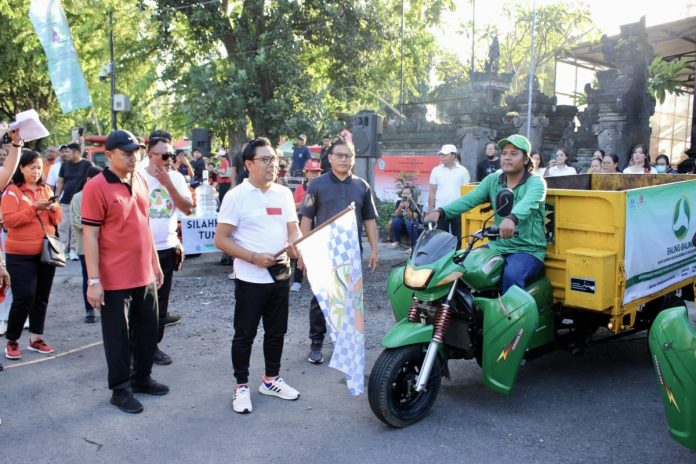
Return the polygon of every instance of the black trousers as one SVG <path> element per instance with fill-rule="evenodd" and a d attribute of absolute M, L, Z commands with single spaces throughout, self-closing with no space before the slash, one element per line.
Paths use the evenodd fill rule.
<path fill-rule="evenodd" d="M 260 320 L 263 320 L 264 334 L 263 347 L 265 363 L 265 376 L 272 377 L 279 375 L 285 334 L 287 330 L 288 316 L 288 303 L 290 279 L 284 281 L 265 284 L 251 283 L 236 279 L 235 284 L 235 293 L 234 334 L 232 342 L 231 353 L 234 375 L 238 384 L 248 384 L 250 355 Z"/>
<path fill-rule="evenodd" d="M 218 186 L 218 199 L 220 206 L 222 203 L 222 201 L 227 192 L 230 190 L 231 184 L 232 183 L 219 183 Z"/>
<path fill-rule="evenodd" d="M 46 312 L 50 293 L 55 272 L 55 267 L 40 262 L 40 255 L 21 255 L 7 253 L 6 258 L 7 269 L 11 277 L 11 286 L 13 297 L 8 319 L 6 338 L 11 341 L 17 341 L 21 336 L 24 324 L 28 316 L 30 325 L 29 329 L 32 334 L 43 335 Z"/>
<path fill-rule="evenodd" d="M 82 272 L 82 291 L 85 308 L 86 313 L 90 313 L 93 312 L 93 309 L 89 303 L 86 294 L 88 286 L 88 278 L 86 265 L 85 258 L 84 254 L 82 255 L 78 255 L 80 261 Z"/>
<path fill-rule="evenodd" d="M 309 316 L 309 337 L 313 346 L 322 346 L 327 329 L 325 319 L 317 300 L 314 295 L 310 303 Z"/>
<path fill-rule="evenodd" d="M 459 240 L 461 237 L 461 216 L 456 216 L 455 218 L 449 219 L 444 218 L 442 214 L 437 224 L 437 229 L 449 232 L 453 235 Z"/>
<path fill-rule="evenodd" d="M 163 285 L 157 290 L 158 310 L 158 332 L 157 343 L 162 341 L 164 333 L 165 322 L 168 312 L 168 302 L 171 290 L 173 276 L 175 264 L 176 248 L 172 248 L 164 250 L 157 250 L 160 265 L 164 276 Z"/>
<path fill-rule="evenodd" d="M 101 310 L 101 322 L 104 346 L 108 370 L 108 384 L 110 389 L 119 388 L 126 388 L 130 385 L 131 373 L 131 354 L 133 361 L 133 372 L 132 377 L 136 379 L 143 379 L 150 376 L 157 343 L 158 315 L 158 308 L 156 287 L 154 283 L 145 286 L 122 290 L 110 290 L 104 292 L 104 304 Z"/>

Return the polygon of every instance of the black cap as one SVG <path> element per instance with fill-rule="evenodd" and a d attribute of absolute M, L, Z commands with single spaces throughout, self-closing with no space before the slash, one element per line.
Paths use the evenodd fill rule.
<path fill-rule="evenodd" d="M 131 132 L 124 130 L 117 130 L 110 133 L 106 140 L 105 149 L 110 150 L 119 149 L 126 152 L 131 152 L 139 148 L 146 148 L 144 144 L 139 143 L 136 137 Z"/>
<path fill-rule="evenodd" d="M 67 148 L 67 145 L 63 144 L 64 145 L 59 145 L 61 146 L 57 149 L 60 151 Z"/>
<path fill-rule="evenodd" d="M 79 143 L 74 143 L 74 142 L 64 146 L 67 148 L 71 150 L 75 150 L 80 151 L 81 149 L 81 147 Z"/>

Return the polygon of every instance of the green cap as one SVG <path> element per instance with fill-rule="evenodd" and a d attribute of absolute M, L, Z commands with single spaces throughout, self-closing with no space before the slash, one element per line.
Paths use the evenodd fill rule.
<path fill-rule="evenodd" d="M 498 148 L 502 150 L 505 145 L 510 144 L 524 151 L 529 154 L 531 150 L 531 144 L 527 138 L 519 134 L 513 134 L 501 140 L 497 143 Z"/>

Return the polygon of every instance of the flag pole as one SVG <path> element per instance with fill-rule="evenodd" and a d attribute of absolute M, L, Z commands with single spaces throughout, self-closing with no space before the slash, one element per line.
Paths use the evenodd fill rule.
<path fill-rule="evenodd" d="M 355 209 L 355 204 L 353 201 L 348 207 L 332 216 L 319 226 L 310 231 L 307 235 L 305 235 L 293 243 L 293 247 L 297 245 L 307 238 L 311 236 L 315 233 L 337 220 L 341 216 Z M 286 252 L 288 247 L 287 246 L 273 255 L 276 258 Z"/>

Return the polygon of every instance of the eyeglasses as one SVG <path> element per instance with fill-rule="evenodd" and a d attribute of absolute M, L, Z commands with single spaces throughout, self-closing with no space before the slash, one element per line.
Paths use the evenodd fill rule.
<path fill-rule="evenodd" d="M 332 155 L 339 159 L 346 160 L 348 160 L 352 158 L 354 156 L 350 153 L 332 153 Z"/>
<path fill-rule="evenodd" d="M 253 158 L 251 159 L 255 161 L 258 160 L 262 161 L 265 165 L 269 166 L 273 164 L 277 164 L 278 162 L 278 158 L 273 156 L 269 156 L 271 157 L 259 157 Z"/>
<path fill-rule="evenodd" d="M 167 161 L 168 159 L 172 159 L 173 161 L 176 157 L 176 154 L 169 152 L 165 153 L 153 153 L 153 155 L 157 155 L 162 157 L 162 160 Z"/>

